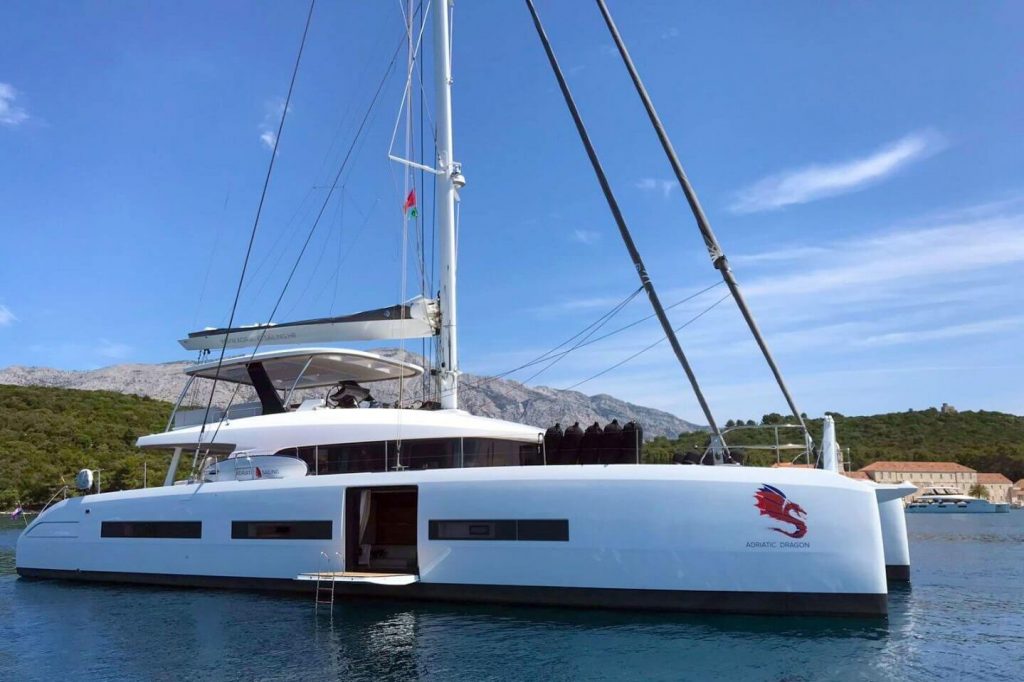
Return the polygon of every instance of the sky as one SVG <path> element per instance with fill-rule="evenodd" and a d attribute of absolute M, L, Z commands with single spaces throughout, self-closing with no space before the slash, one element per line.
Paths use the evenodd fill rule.
<path fill-rule="evenodd" d="M 277 155 L 236 315 L 240 325 L 267 320 L 321 206 L 325 209 L 273 320 L 296 320 L 388 306 L 422 290 L 416 238 L 402 239 L 403 170 L 386 155 L 404 152 L 402 135 L 391 145 L 406 78 L 406 53 L 387 69 L 404 36 L 401 2 L 318 1 L 280 140 L 276 134 L 308 6 L 297 2 L 66 2 L 17 0 L 0 5 L 0 364 L 86 369 L 115 364 L 190 359 L 176 342 L 193 330 L 227 323 L 275 139 Z M 1024 105 L 1021 3 L 608 2 L 699 197 L 800 408 L 807 413 L 869 414 L 950 405 L 1024 414 Z M 638 289 L 636 277 L 522 2 L 459 2 L 453 22 L 455 150 L 468 182 L 461 193 L 459 235 L 459 337 L 464 372 L 500 374 L 535 358 L 602 318 Z M 780 393 L 704 249 L 693 219 L 594 3 L 537 0 L 539 12 L 655 285 L 672 318 L 718 421 L 787 411 Z M 532 384 L 607 394 L 705 422 L 667 343 L 658 326 L 650 319 L 573 352 L 535 376 L 544 363 L 508 376 Z M 414 78 L 415 157 L 432 158 L 430 38 Z M 646 317 L 651 311 L 643 294 L 630 299 L 591 339 Z M 432 185 L 417 175 L 426 267 L 430 279 Z M 380 82 L 384 86 L 361 134 L 356 132 Z M 329 188 L 351 148 L 335 190 Z"/>

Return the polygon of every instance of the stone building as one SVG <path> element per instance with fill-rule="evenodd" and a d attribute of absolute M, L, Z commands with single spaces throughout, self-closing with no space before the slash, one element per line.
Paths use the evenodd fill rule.
<path fill-rule="evenodd" d="M 918 487 L 916 497 L 931 489 L 945 490 L 957 494 L 967 494 L 978 482 L 978 474 L 974 469 L 952 462 L 933 462 L 879 461 L 863 467 L 859 471 L 864 473 L 873 481 L 880 483 L 897 483 L 908 481 Z"/>
<path fill-rule="evenodd" d="M 1013 486 L 1010 491 L 1011 503 L 1017 506 L 1024 507 L 1024 479 L 1019 479 Z"/>
<path fill-rule="evenodd" d="M 1010 493 L 1013 483 L 1001 473 L 978 473 L 978 484 L 984 489 L 985 493 L 984 497 L 989 501 L 995 504 L 1008 504 L 1010 501 Z"/>

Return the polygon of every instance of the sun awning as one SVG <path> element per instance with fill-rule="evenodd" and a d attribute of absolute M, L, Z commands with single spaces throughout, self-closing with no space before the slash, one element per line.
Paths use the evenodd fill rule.
<path fill-rule="evenodd" d="M 216 378 L 223 382 L 255 385 L 252 368 L 260 365 L 273 388 L 287 391 L 293 389 L 299 390 L 334 385 L 344 381 L 354 381 L 360 384 L 399 378 L 409 379 L 422 375 L 424 369 L 413 364 L 371 353 L 356 350 L 329 348 L 298 348 L 225 358 L 218 369 L 218 362 L 212 361 L 190 367 L 186 372 L 190 376 L 212 379 Z"/>
<path fill-rule="evenodd" d="M 229 328 L 213 328 L 191 333 L 179 342 L 186 350 L 219 350 L 225 346 L 232 349 L 249 347 L 314 343 L 419 338 L 433 336 L 440 332 L 438 302 L 421 296 L 402 304 L 348 315 L 276 324 L 262 324 Z"/>

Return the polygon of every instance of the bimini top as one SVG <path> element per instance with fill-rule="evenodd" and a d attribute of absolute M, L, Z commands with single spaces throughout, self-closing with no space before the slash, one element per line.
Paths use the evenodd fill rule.
<path fill-rule="evenodd" d="M 188 367 L 186 375 L 254 386 L 269 381 L 274 388 L 286 391 L 306 389 L 339 384 L 344 381 L 363 383 L 402 378 L 408 379 L 420 376 L 425 371 L 420 366 L 356 349 L 320 348 L 300 348 L 265 352 L 225 358 L 220 364 L 219 372 L 217 360 Z"/>

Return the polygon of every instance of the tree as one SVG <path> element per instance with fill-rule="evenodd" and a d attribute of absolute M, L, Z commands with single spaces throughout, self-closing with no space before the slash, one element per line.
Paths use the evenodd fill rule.
<path fill-rule="evenodd" d="M 733 428 L 736 424 L 735 420 L 729 419 L 725 424 L 726 429 L 727 428 Z"/>
<path fill-rule="evenodd" d="M 784 423 L 784 419 L 781 414 L 772 412 L 774 413 L 764 414 L 761 420 L 761 424 L 765 425 L 769 425 L 780 424 Z"/>
<path fill-rule="evenodd" d="M 987 500 L 989 498 L 988 489 L 984 486 L 980 484 L 974 484 L 968 492 L 969 496 L 985 499 Z"/>
<path fill-rule="evenodd" d="M 753 419 L 748 419 L 746 422 L 746 426 L 756 426 L 756 424 Z"/>

